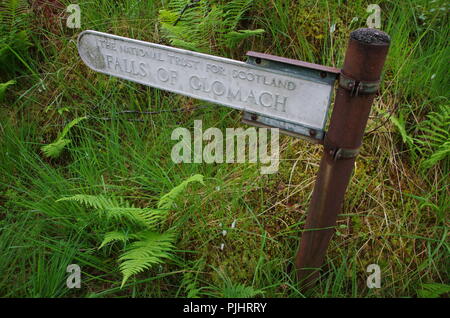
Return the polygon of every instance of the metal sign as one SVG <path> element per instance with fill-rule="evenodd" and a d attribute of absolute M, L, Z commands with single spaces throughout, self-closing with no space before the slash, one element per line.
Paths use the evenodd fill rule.
<path fill-rule="evenodd" d="M 92 69 L 98 72 L 187 96 L 223 105 L 244 111 L 249 122 L 257 122 L 317 139 L 322 139 L 333 87 L 338 70 L 313 64 L 251 53 L 248 63 L 132 39 L 95 31 L 84 31 L 78 37 L 78 51 L 84 63 Z"/>

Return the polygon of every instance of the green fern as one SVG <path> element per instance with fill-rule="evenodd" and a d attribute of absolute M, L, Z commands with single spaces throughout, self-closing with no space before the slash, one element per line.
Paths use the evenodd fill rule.
<path fill-rule="evenodd" d="M 182 285 L 185 289 L 186 290 L 187 298 L 200 298 L 201 288 L 198 288 L 196 278 L 192 273 L 188 272 L 183 276 Z"/>
<path fill-rule="evenodd" d="M 119 241 L 120 242 L 126 243 L 129 239 L 137 238 L 136 235 L 123 232 L 113 231 L 114 232 L 109 232 L 105 234 L 104 239 L 98 249 L 100 249 L 105 246 L 111 243 Z"/>
<path fill-rule="evenodd" d="M 55 158 L 59 157 L 59 156 L 64 148 L 72 141 L 68 139 L 57 139 L 57 140 L 50 144 L 41 147 L 41 150 L 46 157 Z"/>
<path fill-rule="evenodd" d="M 165 218 L 167 212 L 161 209 L 141 208 L 137 208 L 120 198 L 117 199 L 100 195 L 96 196 L 92 195 L 77 195 L 60 199 L 56 201 L 75 201 L 88 206 L 95 208 L 100 215 L 104 215 L 108 218 L 118 221 L 125 219 L 152 229 Z"/>
<path fill-rule="evenodd" d="M 183 192 L 184 192 L 188 185 L 193 182 L 198 182 L 204 185 L 203 176 L 199 174 L 197 174 L 193 176 L 182 182 L 182 183 L 175 187 L 169 192 L 160 198 L 158 205 L 157 204 L 158 209 L 168 209 L 172 208 L 177 197 Z"/>
<path fill-rule="evenodd" d="M 70 197 L 61 198 L 55 202 L 66 201 L 75 201 L 84 205 L 100 210 L 106 210 L 112 207 L 117 207 L 118 204 L 116 200 L 110 197 L 89 195 L 78 194 Z"/>
<path fill-rule="evenodd" d="M 116 242 L 126 243 L 131 240 L 134 241 L 125 247 L 124 251 L 119 258 L 120 265 L 119 266 L 123 276 L 121 287 L 123 287 L 126 282 L 131 276 L 141 272 L 151 267 L 156 264 L 162 263 L 165 259 L 170 259 L 173 251 L 175 238 L 175 233 L 171 230 L 161 233 L 156 232 L 157 228 L 165 222 L 168 214 L 168 210 L 174 207 L 175 201 L 186 189 L 189 184 L 193 182 L 197 182 L 204 184 L 202 175 L 194 175 L 175 187 L 166 194 L 161 197 L 157 205 L 157 209 L 149 208 L 137 208 L 122 198 L 118 198 L 102 195 L 88 195 L 80 194 L 60 199 L 56 202 L 71 201 L 93 208 L 97 212 L 100 217 L 104 217 L 118 221 L 130 221 L 140 229 L 131 232 L 123 230 L 107 232 L 99 248 L 102 248 L 111 243 Z"/>
<path fill-rule="evenodd" d="M 421 146 L 419 150 L 423 159 L 420 166 L 424 169 L 429 169 L 437 164 L 450 158 L 450 105 L 446 104 L 441 104 L 435 112 L 431 112 L 427 115 L 427 119 L 419 125 L 419 129 L 422 134 L 415 139 L 416 143 Z"/>
<path fill-rule="evenodd" d="M 72 127 L 79 123 L 81 121 L 87 118 L 88 117 L 81 117 L 73 120 L 68 124 L 64 127 L 63 131 L 59 134 L 56 140 L 52 143 L 41 147 L 41 151 L 43 152 L 46 157 L 55 158 L 59 157 L 61 153 L 66 146 L 71 143 L 71 140 L 69 139 L 64 138 Z"/>
<path fill-rule="evenodd" d="M 16 84 L 16 82 L 15 80 L 11 80 L 5 83 L 0 83 L 0 101 L 4 101 L 3 100 L 5 96 L 6 90 L 9 86 Z"/>
<path fill-rule="evenodd" d="M 226 3 L 223 8 L 223 12 L 224 16 L 223 20 L 225 25 L 228 29 L 233 30 L 237 27 L 243 16 L 250 8 L 252 6 L 253 0 L 234 0 Z"/>
<path fill-rule="evenodd" d="M 224 272 L 213 267 L 213 269 L 217 272 L 218 276 L 222 281 L 222 284 L 219 286 L 213 286 L 209 288 L 214 292 L 209 295 L 215 297 L 228 298 L 251 298 L 265 293 L 262 290 L 253 288 L 252 286 L 247 286 L 240 283 L 236 283 L 231 280 Z"/>
<path fill-rule="evenodd" d="M 252 298 L 259 295 L 263 294 L 262 290 L 254 289 L 254 288 L 250 286 L 246 286 L 238 283 L 239 284 L 231 284 L 224 286 L 222 293 L 224 298 Z"/>
<path fill-rule="evenodd" d="M 116 219 L 127 218 L 136 222 L 141 223 L 149 228 L 153 228 L 155 226 L 160 223 L 161 220 L 165 219 L 166 211 L 161 210 L 157 209 L 143 208 L 124 208 L 118 207 L 116 208 L 112 208 L 107 211 L 108 216 Z"/>
<path fill-rule="evenodd" d="M 413 144 L 413 138 L 407 133 L 406 128 L 406 121 L 402 112 L 400 112 L 397 119 L 395 116 L 388 117 L 394 125 L 395 125 L 399 132 L 403 142 L 404 143 L 411 148 Z"/>
<path fill-rule="evenodd" d="M 204 287 L 198 287 L 198 280 L 200 273 L 204 271 L 204 268 L 206 264 L 206 261 L 204 257 L 188 262 L 186 268 L 190 268 L 188 271 L 184 272 L 180 287 L 184 289 L 186 294 L 186 298 L 199 298 L 203 296 L 203 291 Z"/>
<path fill-rule="evenodd" d="M 422 284 L 421 286 L 422 288 L 417 292 L 419 297 L 424 298 L 437 298 L 450 292 L 450 285 L 435 283 L 431 283 L 429 284 Z"/>
<path fill-rule="evenodd" d="M 171 0 L 167 10 L 160 10 L 159 19 L 161 26 L 162 34 L 169 40 L 172 45 L 192 50 L 204 52 L 211 52 L 211 48 L 217 47 L 221 47 L 233 48 L 241 42 L 249 37 L 264 33 L 263 29 L 251 30 L 238 30 L 239 23 L 242 21 L 244 14 L 251 8 L 253 0 L 233 0 L 224 4 L 214 1 L 201 0 L 184 11 L 185 6 L 191 3 L 191 0 Z"/>
<path fill-rule="evenodd" d="M 175 239 L 174 233 L 166 232 L 161 234 L 156 232 L 146 231 L 138 234 L 139 239 L 127 247 L 119 259 L 121 263 L 119 267 L 123 275 L 121 287 L 125 284 L 128 278 L 145 270 L 156 264 L 162 263 L 164 259 L 171 258 L 171 254 L 174 247 L 173 243 Z"/>
<path fill-rule="evenodd" d="M 264 33 L 264 30 L 260 29 L 255 29 L 257 30 L 245 30 L 233 31 L 228 33 L 224 35 L 224 42 L 227 47 L 232 47 L 230 48 L 237 46 L 240 42 L 249 37 L 252 36 L 258 35 Z"/>
<path fill-rule="evenodd" d="M 0 66 L 1 74 L 7 74 L 14 73 L 23 62 L 18 59 L 18 55 L 22 58 L 28 58 L 27 50 L 31 46 L 30 39 L 30 10 L 28 2 L 25 0 L 2 0 L 0 3 Z"/>
<path fill-rule="evenodd" d="M 179 13 L 185 5 L 175 5 L 172 10 L 160 10 L 159 17 L 163 36 L 165 36 L 173 46 L 181 47 L 187 49 L 197 51 L 202 51 L 202 49 L 207 43 L 207 39 L 203 37 L 197 29 L 193 27 L 185 27 L 186 21 L 190 21 L 198 26 L 203 14 L 207 12 L 201 12 L 197 15 L 192 15 L 193 11 L 189 10 L 183 15 L 183 19 L 176 25 L 174 25 L 179 17 Z"/>

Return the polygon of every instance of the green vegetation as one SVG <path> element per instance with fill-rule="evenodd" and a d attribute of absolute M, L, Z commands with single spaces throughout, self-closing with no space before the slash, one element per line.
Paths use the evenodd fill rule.
<path fill-rule="evenodd" d="M 9 297 L 357 297 L 439 297 L 448 294 L 449 276 L 448 212 L 449 208 L 450 129 L 449 76 L 449 6 L 446 0 L 380 1 L 382 30 L 391 35 L 392 43 L 385 69 L 381 94 L 377 95 L 334 239 L 330 246 L 320 283 L 306 294 L 299 291 L 291 269 L 321 154 L 321 147 L 283 135 L 280 140 L 281 162 L 278 174 L 261 175 L 258 164 L 174 164 L 170 158 L 172 130 L 181 126 L 192 130 L 194 120 L 201 119 L 204 126 L 221 128 L 242 126 L 239 112 L 92 72 L 80 61 L 75 42 L 80 30 L 67 28 L 63 13 L 70 0 L 42 0 L 38 1 L 2 0 L 0 6 L 0 296 Z M 337 67 L 341 67 L 350 31 L 366 25 L 367 6 L 374 1 L 202 0 L 188 9 L 173 27 L 179 13 L 188 0 L 156 1 L 94 1 L 80 1 L 82 29 L 91 29 L 152 42 L 177 46 L 243 60 L 248 49 Z M 366 288 L 366 267 L 375 263 L 382 267 L 381 289 Z M 67 265 L 78 264 L 82 270 L 81 289 L 66 288 Z"/>
<path fill-rule="evenodd" d="M 72 140 L 64 138 L 68 133 L 70 129 L 81 121 L 87 118 L 85 117 L 81 117 L 73 120 L 68 124 L 64 127 L 63 131 L 58 135 L 57 139 L 53 142 L 47 145 L 41 147 L 41 150 L 47 158 L 48 157 L 55 158 L 59 157 L 65 146 L 69 144 Z"/>
<path fill-rule="evenodd" d="M 117 200 L 103 196 L 81 195 L 77 195 L 60 199 L 57 201 L 75 201 L 96 209 L 101 216 L 111 219 L 113 224 L 117 224 L 128 225 L 122 229 L 106 233 L 104 239 L 99 248 L 115 241 L 126 243 L 131 239 L 136 239 L 118 259 L 123 262 L 119 265 L 123 275 L 122 287 L 130 276 L 141 272 L 155 264 L 162 263 L 164 258 L 170 258 L 170 253 L 173 248 L 174 235 L 169 230 L 162 234 L 154 231 L 167 217 L 168 212 L 175 203 L 175 199 L 184 191 L 189 183 L 196 181 L 203 183 L 203 176 L 199 175 L 195 175 L 174 188 L 168 193 L 161 197 L 157 205 L 157 209 L 145 208 L 139 208 L 121 200 Z M 145 230 L 136 231 L 132 225 L 126 223 L 128 222 L 137 224 Z"/>

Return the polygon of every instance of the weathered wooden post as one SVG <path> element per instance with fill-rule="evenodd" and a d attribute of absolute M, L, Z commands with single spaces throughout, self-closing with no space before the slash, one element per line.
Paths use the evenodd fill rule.
<path fill-rule="evenodd" d="M 322 266 L 329 242 L 334 232 L 337 216 L 341 209 L 346 189 L 350 179 L 356 157 L 359 151 L 373 100 L 379 86 L 381 72 L 386 58 L 391 38 L 384 32 L 374 29 L 362 28 L 351 33 L 343 68 L 339 77 L 339 87 L 337 91 L 329 128 L 324 140 L 324 150 L 310 206 L 308 210 L 305 228 L 302 237 L 296 260 L 297 275 L 303 287 L 309 287 L 318 279 L 320 267 Z"/>

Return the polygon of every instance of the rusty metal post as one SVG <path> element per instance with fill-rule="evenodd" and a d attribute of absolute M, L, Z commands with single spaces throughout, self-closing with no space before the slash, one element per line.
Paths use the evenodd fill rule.
<path fill-rule="evenodd" d="M 374 29 L 362 28 L 351 33 L 343 67 L 339 79 L 339 87 L 337 91 L 329 128 L 324 141 L 324 151 L 310 205 L 308 210 L 305 228 L 301 238 L 301 242 L 296 258 L 297 275 L 303 288 L 312 286 L 319 276 L 319 272 L 324 260 L 326 251 L 330 240 L 334 232 L 337 216 L 341 209 L 346 189 L 350 180 L 356 156 L 361 145 L 364 132 L 374 97 L 379 85 L 381 73 L 387 54 L 391 38 L 384 32 Z"/>

